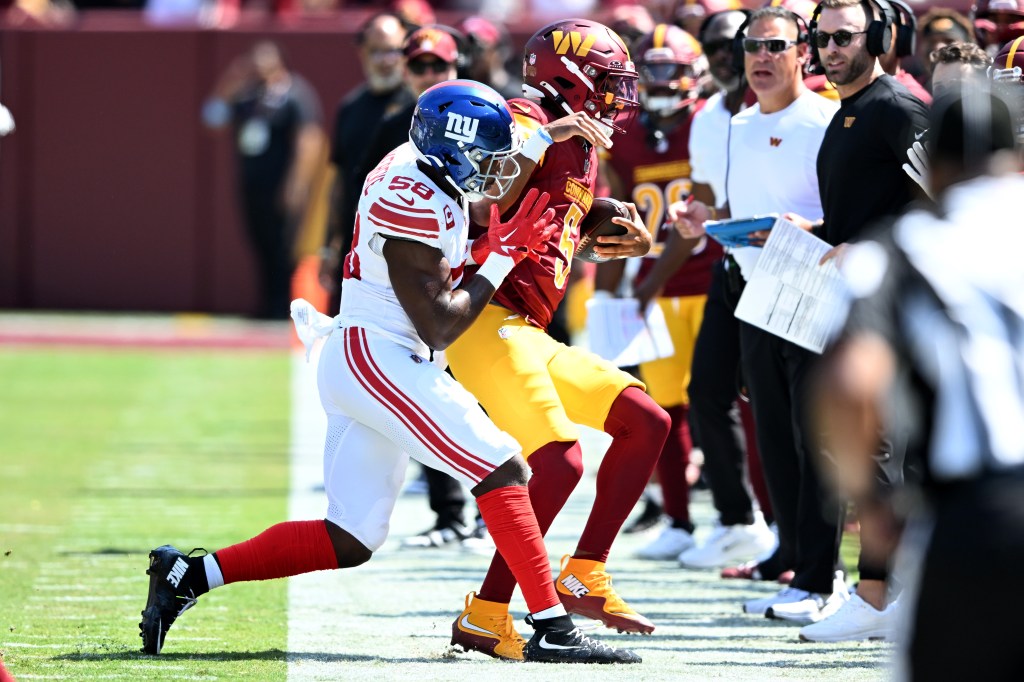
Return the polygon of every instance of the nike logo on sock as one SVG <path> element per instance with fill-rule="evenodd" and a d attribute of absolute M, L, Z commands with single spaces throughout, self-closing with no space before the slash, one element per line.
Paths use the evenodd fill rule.
<path fill-rule="evenodd" d="M 468 620 L 468 615 L 464 615 L 460 622 L 460 626 L 467 630 L 474 631 L 488 636 L 494 638 L 495 634 L 487 630 L 474 625 Z"/>

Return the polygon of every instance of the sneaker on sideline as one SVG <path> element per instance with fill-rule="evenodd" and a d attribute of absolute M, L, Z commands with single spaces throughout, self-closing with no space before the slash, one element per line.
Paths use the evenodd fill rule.
<path fill-rule="evenodd" d="M 678 557 L 680 565 L 689 568 L 715 568 L 725 566 L 735 562 L 749 560 L 772 550 L 776 542 L 775 536 L 764 522 L 763 516 L 757 511 L 754 523 L 718 527 L 703 545 L 692 548 L 681 553 Z"/>
<path fill-rule="evenodd" d="M 789 603 L 800 602 L 812 596 L 810 592 L 797 588 L 789 587 L 785 587 L 777 593 L 768 597 L 751 600 L 744 603 L 743 610 L 745 613 L 757 615 L 764 615 L 768 609 L 778 605 Z"/>
<path fill-rule="evenodd" d="M 649 497 L 645 495 L 644 500 L 645 504 L 643 509 L 640 514 L 623 529 L 623 534 L 632 534 L 643 533 L 654 528 L 661 522 L 663 511 L 663 506 Z"/>
<path fill-rule="evenodd" d="M 492 556 L 496 551 L 496 547 L 485 524 L 481 520 L 477 520 L 477 525 L 470 535 L 461 541 L 461 546 L 464 551 L 474 554 L 484 556 Z"/>
<path fill-rule="evenodd" d="M 867 639 L 893 641 L 898 615 L 898 600 L 892 602 L 883 610 L 879 611 L 855 594 L 829 617 L 801 628 L 799 635 L 800 641 L 820 642 L 862 641 Z"/>
<path fill-rule="evenodd" d="M 682 528 L 667 526 L 662 531 L 660 535 L 647 545 L 638 550 L 635 554 L 636 558 L 652 560 L 674 560 L 683 553 L 694 547 L 696 543 L 691 533 Z"/>
<path fill-rule="evenodd" d="M 462 541 L 471 535 L 471 531 L 465 526 L 454 521 L 451 525 L 429 529 L 418 534 L 401 539 L 401 547 L 411 549 L 436 548 L 459 545 Z"/>
<path fill-rule="evenodd" d="M 756 581 L 774 581 L 784 585 L 790 584 L 795 576 L 795 572 L 791 570 L 787 570 L 782 572 L 775 577 L 765 576 L 760 569 L 760 564 L 756 561 L 752 561 L 747 563 L 722 569 L 719 576 L 724 579 L 740 579 Z"/>
<path fill-rule="evenodd" d="M 788 621 L 801 624 L 816 623 L 833 615 L 845 604 L 850 600 L 850 594 L 841 571 L 836 571 L 833 581 L 833 590 L 830 595 L 812 594 L 802 601 L 774 605 L 766 610 L 765 617 Z"/>

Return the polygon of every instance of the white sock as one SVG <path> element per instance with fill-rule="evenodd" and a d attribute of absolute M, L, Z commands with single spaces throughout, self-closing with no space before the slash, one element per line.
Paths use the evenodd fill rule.
<path fill-rule="evenodd" d="M 218 563 L 212 554 L 207 554 L 204 558 L 204 566 L 209 588 L 211 590 L 224 585 L 224 579 Z"/>
<path fill-rule="evenodd" d="M 568 615 L 563 605 L 560 603 L 536 613 L 532 614 L 534 619 L 545 619 Z"/>

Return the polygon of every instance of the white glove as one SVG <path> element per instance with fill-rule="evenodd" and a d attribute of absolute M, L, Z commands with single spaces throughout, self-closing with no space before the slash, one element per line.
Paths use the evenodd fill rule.
<path fill-rule="evenodd" d="M 907 155 L 910 163 L 904 163 L 902 167 L 906 174 L 917 183 L 930 198 L 934 198 L 929 185 L 929 173 L 930 159 L 926 146 L 919 141 L 915 141 L 912 147 L 907 150 Z"/>
<path fill-rule="evenodd" d="M 305 348 L 306 361 L 309 362 L 310 354 L 317 340 L 328 335 L 338 326 L 335 319 L 321 313 L 310 303 L 304 299 L 300 298 L 291 301 L 290 312 L 298 336 Z"/>
<path fill-rule="evenodd" d="M 11 113 L 6 107 L 0 104 L 0 136 L 4 136 L 14 131 L 15 129 L 15 122 Z"/>

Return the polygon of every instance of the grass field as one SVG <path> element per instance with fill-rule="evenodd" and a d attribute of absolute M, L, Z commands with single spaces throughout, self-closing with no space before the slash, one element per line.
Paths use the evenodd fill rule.
<path fill-rule="evenodd" d="M 298 460 L 290 425 L 293 360 L 287 351 L 0 348 L 0 495 L 0 653 L 17 679 L 231 680 L 400 679 L 441 680 L 499 676 L 509 679 L 609 680 L 666 679 L 882 679 L 890 648 L 883 644 L 808 645 L 796 642 L 796 628 L 739 613 L 741 600 L 772 592 L 776 587 L 722 582 L 715 575 L 629 559 L 644 538 L 624 537 L 617 543 L 613 568 L 617 585 L 630 602 L 659 625 L 655 636 L 641 639 L 600 632 L 613 643 L 634 646 L 646 659 L 640 667 L 601 670 L 498 663 L 479 655 L 450 652 L 447 646 L 450 625 L 468 591 L 479 587 L 488 559 L 456 551 L 412 553 L 397 550 L 397 539 L 430 524 L 424 497 L 402 497 L 393 519 L 391 539 L 370 564 L 351 571 L 314 574 L 285 582 L 234 585 L 206 596 L 176 623 L 160 658 L 140 655 L 137 622 L 147 594 L 146 555 L 153 546 L 169 542 L 187 551 L 196 545 L 213 549 L 239 541 L 292 514 L 312 518 L 323 497 L 315 484 L 319 436 L 310 433 Z M 586 477 L 548 537 L 553 560 L 571 551 L 592 497 L 600 439 L 588 438 Z M 695 518 L 706 533 L 713 513 L 705 492 L 694 500 Z M 855 546 L 844 547 L 848 565 L 855 565 Z M 512 607 L 521 618 L 526 607 L 517 596 Z"/>

